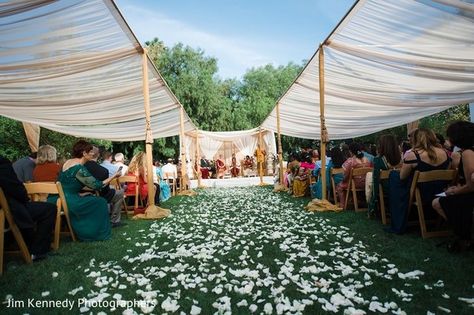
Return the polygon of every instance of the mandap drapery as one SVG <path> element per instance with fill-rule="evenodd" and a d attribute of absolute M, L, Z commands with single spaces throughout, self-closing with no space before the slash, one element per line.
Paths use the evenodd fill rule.
<path fill-rule="evenodd" d="M 187 132 L 185 136 L 186 152 L 189 160 L 195 160 L 195 155 L 196 149 L 195 144 L 196 135 L 198 138 L 199 155 L 207 159 L 214 160 L 221 155 L 226 165 L 231 166 L 232 155 L 235 154 L 238 163 L 245 158 L 246 155 L 253 156 L 257 147 L 258 143 L 259 130 L 257 128 L 248 130 L 224 132 L 196 131 Z M 276 151 L 275 136 L 274 132 L 267 130 L 262 130 L 263 146 L 267 153 L 267 157 L 269 156 L 273 159 L 276 155 Z"/>

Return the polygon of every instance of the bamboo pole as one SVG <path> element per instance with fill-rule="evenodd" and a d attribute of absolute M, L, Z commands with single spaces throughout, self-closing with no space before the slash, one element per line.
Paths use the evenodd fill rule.
<path fill-rule="evenodd" d="M 199 141 L 199 137 L 198 130 L 196 130 L 195 147 L 196 165 L 197 169 L 197 173 L 198 187 L 200 188 L 202 187 L 202 183 L 201 182 L 202 176 L 200 166 L 200 162 L 201 156 L 200 158 Z"/>
<path fill-rule="evenodd" d="M 278 149 L 279 169 L 279 183 L 281 187 L 284 187 L 283 161 L 282 145 L 281 140 L 281 134 L 280 109 L 280 105 L 278 102 L 276 107 L 277 121 L 277 131 Z"/>
<path fill-rule="evenodd" d="M 327 197 L 326 160 L 326 144 L 328 141 L 328 136 L 326 127 L 325 122 L 325 117 L 324 113 L 325 105 L 324 67 L 324 51 L 322 43 L 319 48 L 319 85 L 320 107 L 320 112 L 321 134 L 321 170 L 322 192 L 322 199 L 326 201 Z"/>
<path fill-rule="evenodd" d="M 145 214 L 136 216 L 137 218 L 154 219 L 165 217 L 169 215 L 171 211 L 156 206 L 154 202 L 155 191 L 155 187 L 153 183 L 153 166 L 152 151 L 153 137 L 151 127 L 150 100 L 149 93 L 148 70 L 148 60 L 147 51 L 145 48 L 142 55 L 143 92 L 144 98 L 145 119 L 146 129 L 146 139 L 145 137 L 146 148 L 147 181 L 148 197 L 148 206 L 145 212 Z"/>
<path fill-rule="evenodd" d="M 180 136 L 181 142 L 180 140 L 181 148 L 181 170 L 180 189 L 180 193 L 184 192 L 186 189 L 187 184 L 186 175 L 187 175 L 186 168 L 186 151 L 185 147 L 184 120 L 184 110 L 182 106 L 180 108 Z"/>
<path fill-rule="evenodd" d="M 264 159 L 262 145 L 262 131 L 260 126 L 259 128 L 259 141 L 257 153 L 257 163 L 260 163 L 259 166 L 259 172 L 260 182 L 260 186 L 264 185 L 263 180 L 263 163 Z M 259 159 L 261 159 L 260 162 L 259 161 Z M 263 155 L 263 159 L 262 157 Z"/>

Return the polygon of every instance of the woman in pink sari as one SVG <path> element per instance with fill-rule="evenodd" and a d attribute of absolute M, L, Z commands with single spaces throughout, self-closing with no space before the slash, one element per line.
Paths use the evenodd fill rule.
<path fill-rule="evenodd" d="M 354 142 L 349 145 L 349 149 L 351 156 L 344 162 L 342 166 L 344 170 L 344 178 L 342 182 L 338 184 L 336 188 L 339 200 L 339 207 L 344 208 L 347 190 L 349 183 L 349 178 L 351 170 L 355 168 L 372 167 L 371 163 L 364 155 L 359 144 Z M 365 176 L 361 177 L 354 177 L 356 188 L 365 188 Z"/>

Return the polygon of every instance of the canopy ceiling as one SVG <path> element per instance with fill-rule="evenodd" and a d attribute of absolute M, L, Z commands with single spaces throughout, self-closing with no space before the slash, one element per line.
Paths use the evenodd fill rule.
<path fill-rule="evenodd" d="M 61 1 L 7 1 L 0 4 L 0 91 L 0 115 L 35 124 L 63 133 L 77 136 L 122 141 L 145 140 L 145 119 L 142 78 L 142 49 L 112 0 L 65 0 Z M 151 125 L 154 138 L 178 135 L 180 130 L 180 104 L 149 60 L 148 68 L 151 114 Z M 184 119 L 185 132 L 196 128 L 185 112 Z"/>
<path fill-rule="evenodd" d="M 359 0 L 343 21 L 329 37 L 324 47 L 325 65 L 325 110 L 326 124 L 330 139 L 343 139 L 366 135 L 388 128 L 404 124 L 446 109 L 451 106 L 474 102 L 474 0 Z M 280 100 L 281 133 L 290 136 L 312 139 L 320 138 L 318 55 L 317 51 L 300 75 Z M 261 125 L 266 129 L 277 131 L 276 107 Z"/>

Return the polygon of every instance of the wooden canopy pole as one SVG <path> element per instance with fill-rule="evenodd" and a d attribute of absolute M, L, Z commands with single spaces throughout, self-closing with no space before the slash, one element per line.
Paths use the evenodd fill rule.
<path fill-rule="evenodd" d="M 323 43 L 319 47 L 319 85 L 320 107 L 320 113 L 321 135 L 321 170 L 322 192 L 322 199 L 326 201 L 327 197 L 326 160 L 326 145 L 329 141 L 328 133 L 326 128 L 325 121 L 325 117 L 324 113 L 325 105 L 324 67 L 324 54 Z"/>
<path fill-rule="evenodd" d="M 258 141 L 259 141 L 257 152 L 257 163 L 259 163 L 259 172 L 260 182 L 260 186 L 262 186 L 264 185 L 263 180 L 263 166 L 264 158 L 262 146 L 262 131 L 260 126 L 259 128 L 259 137 Z"/>
<path fill-rule="evenodd" d="M 200 189 L 202 185 L 201 181 L 202 177 L 200 165 L 200 161 L 201 157 L 200 158 L 199 141 L 199 137 L 198 130 L 196 129 L 195 148 L 196 163 L 197 169 L 197 174 L 198 186 Z"/>
<path fill-rule="evenodd" d="M 284 187 L 283 161 L 282 145 L 281 140 L 280 110 L 280 105 L 278 102 L 276 107 L 277 121 L 277 131 L 278 149 L 279 169 L 279 186 Z"/>
<path fill-rule="evenodd" d="M 159 207 L 154 204 L 155 188 L 153 181 L 153 168 L 152 151 L 153 137 L 151 127 L 150 100 L 149 93 L 148 70 L 148 62 L 147 51 L 145 48 L 142 55 L 143 92 L 144 98 L 145 119 L 146 127 L 146 136 L 145 140 L 146 144 L 146 154 L 147 176 L 148 202 L 148 206 L 144 214 L 135 216 L 136 218 L 152 219 L 156 219 L 168 216 L 171 212 L 167 209 L 164 209 Z"/>
<path fill-rule="evenodd" d="M 180 189 L 180 193 L 186 190 L 186 186 L 188 185 L 188 181 L 186 179 L 187 174 L 186 169 L 186 154 L 185 147 L 184 120 L 184 110 L 182 106 L 180 108 L 180 134 L 181 142 L 180 140 L 181 146 L 181 174 Z"/>

